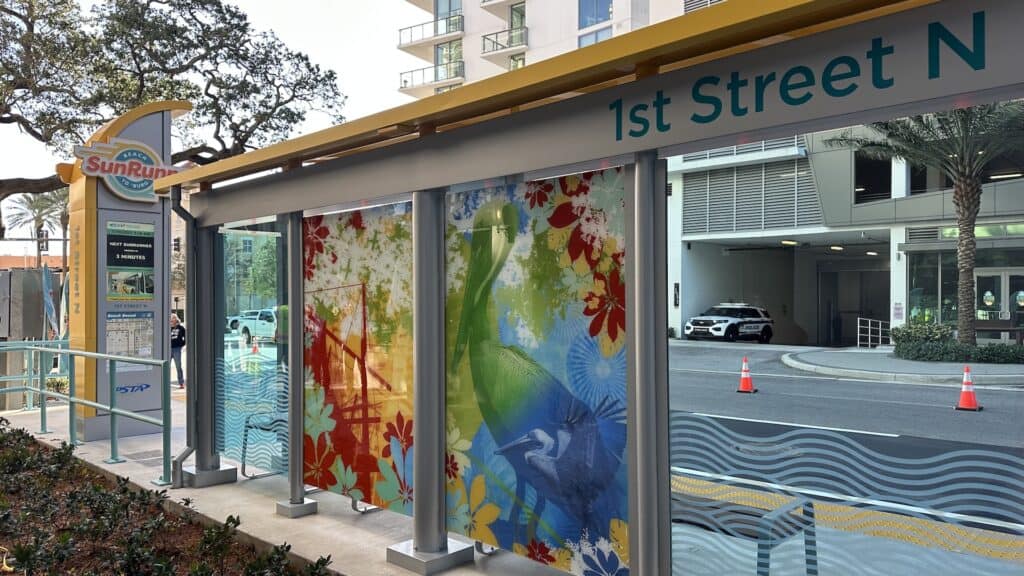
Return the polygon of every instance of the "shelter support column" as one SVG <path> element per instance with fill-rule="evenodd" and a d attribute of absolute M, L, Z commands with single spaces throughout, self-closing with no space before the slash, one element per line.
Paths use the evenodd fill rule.
<path fill-rule="evenodd" d="M 222 344 L 222 322 L 216 322 L 214 318 L 224 318 L 222 306 L 217 303 L 222 299 L 215 297 L 196 298 L 196 302 L 187 302 L 188 307 L 195 310 L 195 325 L 188 327 L 191 340 L 189 347 L 189 364 L 195 363 L 195 382 L 189 384 L 195 393 L 189 396 L 188 401 L 194 402 L 195 466 L 183 468 L 184 483 L 192 487 L 201 487 L 236 482 L 237 470 L 234 466 L 222 465 L 216 446 L 216 426 L 215 421 L 217 385 L 215 360 L 217 356 L 215 347 Z M 195 277 L 188 278 L 188 283 L 212 281 L 212 292 L 216 293 L 223 289 L 223 267 L 218 266 L 220 251 L 216 227 L 205 227 L 195 230 Z M 200 290 L 197 292 L 209 294 L 211 290 Z"/>
<path fill-rule="evenodd" d="M 446 453 L 445 372 L 445 298 L 446 294 L 445 253 L 445 195 L 443 190 L 415 191 L 413 198 L 413 315 L 415 414 L 413 435 L 416 439 L 413 467 L 414 482 L 416 493 L 413 505 L 414 539 L 389 546 L 387 553 L 388 561 L 419 574 L 432 574 L 473 560 L 473 548 L 468 544 L 448 538 L 446 524 L 444 457 Z"/>
<path fill-rule="evenodd" d="M 906 254 L 900 251 L 899 246 L 907 241 L 907 227 L 903 225 L 891 226 L 890 233 L 890 301 L 891 305 L 890 316 L 890 328 L 904 325 L 909 312 L 907 299 L 908 291 L 908 267 L 906 259 Z"/>
<path fill-rule="evenodd" d="M 627 201 L 627 263 L 630 280 L 627 284 L 629 349 L 628 394 L 628 457 L 631 479 L 629 492 L 631 573 L 653 576 L 669 576 L 671 572 L 671 532 L 667 360 L 667 233 L 666 162 L 658 160 L 655 150 L 637 153 L 634 169 L 632 202 Z"/>
<path fill-rule="evenodd" d="M 289 449 L 288 473 L 290 494 L 288 500 L 276 503 L 277 514 L 291 518 L 295 518 L 317 513 L 318 502 L 305 497 L 305 487 L 303 477 L 304 397 L 303 342 L 303 293 L 302 212 L 291 212 L 287 218 L 286 269 L 288 316 L 287 338 L 288 344 L 288 375 L 289 397 L 288 409 Z"/>

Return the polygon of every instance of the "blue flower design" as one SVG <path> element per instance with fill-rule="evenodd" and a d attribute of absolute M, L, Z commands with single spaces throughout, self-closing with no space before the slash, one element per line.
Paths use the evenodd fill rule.
<path fill-rule="evenodd" d="M 620 560 L 614 551 L 609 551 L 607 555 L 599 548 L 594 548 L 595 555 L 587 554 L 583 558 L 586 565 L 583 572 L 584 576 L 629 576 L 629 572 L 627 568 L 622 566 Z"/>

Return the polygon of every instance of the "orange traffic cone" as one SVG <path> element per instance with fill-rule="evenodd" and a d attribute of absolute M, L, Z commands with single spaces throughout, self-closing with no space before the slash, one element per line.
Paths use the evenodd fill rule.
<path fill-rule="evenodd" d="M 963 377 L 962 388 L 958 404 L 955 408 L 956 410 L 975 411 L 980 411 L 983 409 L 977 402 L 973 387 L 973 382 L 969 365 L 965 367 Z"/>
<path fill-rule="evenodd" d="M 750 373 L 747 357 L 744 356 L 742 365 L 739 389 L 736 391 L 739 393 L 756 393 L 757 389 L 753 385 L 752 379 Z"/>
<path fill-rule="evenodd" d="M 253 338 L 253 346 L 251 352 L 253 354 L 259 354 L 259 350 L 257 341 Z"/>

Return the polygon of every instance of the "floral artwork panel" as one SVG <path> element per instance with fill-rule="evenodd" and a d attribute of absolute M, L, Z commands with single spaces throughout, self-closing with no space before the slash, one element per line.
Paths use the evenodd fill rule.
<path fill-rule="evenodd" d="M 575 574 L 624 576 L 629 573 L 626 441 L 626 369 L 625 182 L 622 168 L 448 194 L 446 339 L 447 363 L 447 529 Z"/>
<path fill-rule="evenodd" d="M 413 492 L 412 251 L 410 203 L 405 203 L 304 219 L 304 367 L 305 371 L 304 444 L 304 482 L 318 487 L 411 516 Z"/>

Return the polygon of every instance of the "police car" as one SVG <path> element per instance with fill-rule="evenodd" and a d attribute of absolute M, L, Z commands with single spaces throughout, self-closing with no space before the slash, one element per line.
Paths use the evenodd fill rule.
<path fill-rule="evenodd" d="M 773 321 L 765 309 L 745 303 L 723 303 L 712 307 L 701 315 L 692 318 L 684 325 L 684 334 L 688 339 L 707 338 L 723 339 L 730 342 L 739 339 L 756 339 L 762 343 L 769 343 L 773 335 Z"/>

